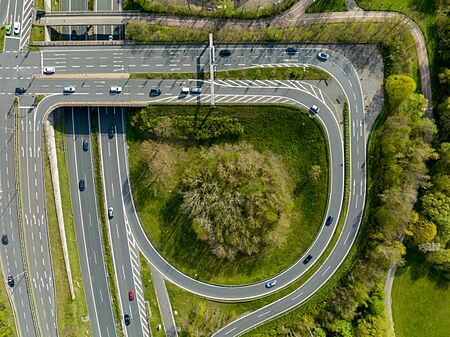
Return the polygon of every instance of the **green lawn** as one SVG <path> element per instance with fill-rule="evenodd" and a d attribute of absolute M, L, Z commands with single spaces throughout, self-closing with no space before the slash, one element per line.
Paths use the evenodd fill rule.
<path fill-rule="evenodd" d="M 331 12 L 342 11 L 346 11 L 347 9 L 345 5 L 345 0 L 317 0 L 305 11 L 308 13 L 314 13 Z"/>
<path fill-rule="evenodd" d="M 218 108 L 218 114 L 238 117 L 245 130 L 244 135 L 240 138 L 250 143 L 259 151 L 269 150 L 276 154 L 280 155 L 293 181 L 295 205 L 290 227 L 285 240 L 276 247 L 269 247 L 254 257 L 243 257 L 234 262 L 220 260 L 210 253 L 210 248 L 205 242 L 197 240 L 190 224 L 175 225 L 164 220 L 164 211 L 168 209 L 167 203 L 170 198 L 170 192 L 180 178 L 184 168 L 184 163 L 200 148 L 192 144 L 175 144 L 143 143 L 129 125 L 127 131 L 131 179 L 133 194 L 137 209 L 147 235 L 162 255 L 186 274 L 210 282 L 228 284 L 242 284 L 266 278 L 286 268 L 299 258 L 315 237 L 324 215 L 327 201 L 327 183 L 328 179 L 327 148 L 322 130 L 308 114 L 295 109 L 283 107 L 223 106 Z M 158 154 L 158 158 L 168 158 L 170 153 L 178 160 L 170 163 L 170 173 L 165 179 L 165 187 L 154 190 L 143 156 L 149 155 L 144 149 L 155 145 L 164 150 Z M 210 108 L 189 106 L 168 107 L 160 106 L 154 108 L 161 113 L 175 113 L 204 114 Z M 315 183 L 310 176 L 310 167 L 315 164 L 320 165 L 322 170 L 321 178 Z"/>
<path fill-rule="evenodd" d="M 60 113 L 54 113 L 59 119 L 55 126 L 55 135 L 62 202 L 64 222 L 66 233 L 66 237 L 75 295 L 75 301 L 71 300 L 66 270 L 62 252 L 60 234 L 57 221 L 51 176 L 48 157 L 46 152 L 44 164 L 47 215 L 53 271 L 54 275 L 56 290 L 56 300 L 57 320 L 58 328 L 62 336 L 68 337 L 91 336 L 90 323 L 87 319 L 88 314 L 80 266 L 78 258 L 78 254 L 71 202 L 70 187 L 67 164 L 65 156 L 65 146 L 63 126 Z"/>
<path fill-rule="evenodd" d="M 44 41 L 45 38 L 44 33 L 44 27 L 42 26 L 32 25 L 30 40 L 30 42 L 39 41 Z"/>
<path fill-rule="evenodd" d="M 394 283 L 392 293 L 393 315 L 395 332 L 397 337 L 441 337 L 449 335 L 450 323 L 450 285 L 448 281 L 440 280 L 438 276 L 429 268 L 427 262 L 423 260 L 420 256 L 413 256 L 412 254 L 407 257 L 407 262 L 406 266 L 398 269 L 394 279 Z"/>

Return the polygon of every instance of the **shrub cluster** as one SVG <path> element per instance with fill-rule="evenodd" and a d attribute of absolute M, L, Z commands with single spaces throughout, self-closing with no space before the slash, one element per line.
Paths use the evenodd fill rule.
<path fill-rule="evenodd" d="M 143 109 L 132 117 L 132 125 L 142 132 L 153 134 L 159 138 L 167 138 L 183 140 L 192 140 L 203 141 L 221 138 L 236 138 L 243 134 L 244 129 L 237 119 L 226 116 L 184 116 L 180 115 L 166 116 L 159 116 L 154 114 L 147 109 Z"/>

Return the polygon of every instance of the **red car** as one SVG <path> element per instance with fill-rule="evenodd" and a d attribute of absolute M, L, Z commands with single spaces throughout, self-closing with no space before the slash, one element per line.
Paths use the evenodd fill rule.
<path fill-rule="evenodd" d="M 129 301 L 133 301 L 134 299 L 134 291 L 132 290 L 130 290 L 128 294 L 129 296 Z"/>

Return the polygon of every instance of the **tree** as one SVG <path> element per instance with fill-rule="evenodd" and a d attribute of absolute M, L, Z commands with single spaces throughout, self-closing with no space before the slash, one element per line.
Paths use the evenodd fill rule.
<path fill-rule="evenodd" d="M 450 173 L 450 143 L 444 142 L 443 144 L 442 142 L 439 151 L 439 158 L 436 162 L 435 168 L 438 173 L 444 173 L 442 174 Z"/>
<path fill-rule="evenodd" d="M 280 159 L 271 153 L 259 154 L 249 143 L 216 145 L 202 151 L 198 161 L 190 164 L 182 181 L 181 188 L 182 202 L 181 211 L 192 220 L 192 225 L 199 239 L 208 242 L 214 254 L 221 258 L 233 259 L 239 254 L 251 255 L 256 253 L 267 244 L 278 239 L 276 231 L 280 224 L 287 226 L 292 203 L 289 183 L 290 179 Z"/>
<path fill-rule="evenodd" d="M 450 139 L 450 96 L 443 101 L 443 102 L 438 105 L 438 122 L 439 130 L 441 135 L 441 139 L 446 140 Z"/>
<path fill-rule="evenodd" d="M 398 104 L 402 102 L 402 101 L 416 90 L 416 84 L 414 80 L 410 77 L 402 74 L 392 75 L 387 78 L 385 87 L 389 100 L 390 104 Z M 390 107 L 393 108 L 393 106 Z"/>
<path fill-rule="evenodd" d="M 355 336 L 358 337 L 383 337 L 386 335 L 387 327 L 387 323 L 384 317 L 379 315 L 377 316 L 371 315 L 365 318 L 357 320 L 357 326 Z"/>
<path fill-rule="evenodd" d="M 428 220 L 423 217 L 418 217 L 417 221 L 412 221 L 408 227 L 408 231 L 405 231 L 405 233 L 412 236 L 413 240 L 416 245 L 427 243 L 433 240 L 437 233 L 437 229 L 435 224 Z"/>
<path fill-rule="evenodd" d="M 434 193 L 428 193 L 422 197 L 422 206 L 423 214 L 431 219 L 437 226 L 438 231 L 438 235 L 444 244 L 450 240 L 450 198 L 441 192 L 436 192 Z"/>

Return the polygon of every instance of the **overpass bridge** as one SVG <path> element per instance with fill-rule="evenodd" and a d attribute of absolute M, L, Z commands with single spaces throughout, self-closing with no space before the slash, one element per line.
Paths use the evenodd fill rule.
<path fill-rule="evenodd" d="M 93 25 L 91 26 L 100 25 L 125 25 L 131 20 L 140 20 L 149 18 L 153 19 L 151 15 L 135 12 L 124 12 L 102 11 L 82 11 L 78 12 L 74 11 L 75 12 L 58 12 L 48 13 L 36 20 L 35 24 L 45 26 L 70 26 Z M 156 15 L 154 19 L 158 18 Z"/>

